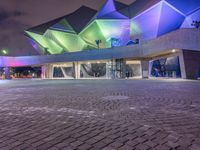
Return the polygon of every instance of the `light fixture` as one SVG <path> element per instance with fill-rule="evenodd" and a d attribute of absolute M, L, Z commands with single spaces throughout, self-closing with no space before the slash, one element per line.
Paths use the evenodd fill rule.
<path fill-rule="evenodd" d="M 7 54 L 7 50 L 5 49 L 3 49 L 2 52 L 2 54 L 6 55 Z"/>
<path fill-rule="evenodd" d="M 172 53 L 175 53 L 176 51 L 176 49 L 174 49 L 173 48 Z"/>

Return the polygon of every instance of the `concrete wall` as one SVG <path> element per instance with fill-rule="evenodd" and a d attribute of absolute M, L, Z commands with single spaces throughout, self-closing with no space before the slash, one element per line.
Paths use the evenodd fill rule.
<path fill-rule="evenodd" d="M 196 79 L 194 80 L 198 79 L 198 75 L 200 63 L 200 52 L 194 51 L 183 50 L 183 57 L 185 68 L 186 78 L 189 79 Z"/>
<path fill-rule="evenodd" d="M 145 60 L 144 60 L 142 61 L 141 62 L 141 66 L 142 74 L 142 78 L 148 78 L 149 76 L 149 61 Z"/>
<path fill-rule="evenodd" d="M 142 55 L 145 57 L 158 53 L 160 53 L 164 52 L 168 50 L 177 49 L 183 49 L 198 51 L 200 52 L 200 42 L 199 44 L 200 38 L 200 30 L 198 29 L 179 29 L 179 30 L 166 34 L 165 35 L 152 40 L 147 41 L 142 43 L 140 48 L 143 53 Z"/>

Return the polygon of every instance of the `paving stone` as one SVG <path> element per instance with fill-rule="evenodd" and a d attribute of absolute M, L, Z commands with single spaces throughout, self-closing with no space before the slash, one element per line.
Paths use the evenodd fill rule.
<path fill-rule="evenodd" d="M 115 141 L 109 138 L 105 138 L 100 141 L 106 144 L 109 144 L 114 142 Z"/>
<path fill-rule="evenodd" d="M 46 143 L 44 144 L 43 144 L 37 147 L 38 150 L 43 150 L 48 149 L 54 146 L 55 145 L 50 143 Z"/>
<path fill-rule="evenodd" d="M 163 145 L 165 145 L 172 148 L 176 149 L 181 146 L 177 143 L 173 143 L 175 142 L 168 141 L 168 142 Z"/>
<path fill-rule="evenodd" d="M 110 146 L 117 149 L 118 148 L 123 146 L 125 144 L 117 142 L 114 142 L 108 145 Z"/>
<path fill-rule="evenodd" d="M 92 148 L 92 146 L 87 144 L 82 144 L 80 147 L 79 145 L 77 149 L 80 150 L 90 150 L 88 149 Z"/>
<path fill-rule="evenodd" d="M 30 144 L 35 147 L 37 147 L 45 143 L 44 141 L 40 141 Z"/>
<path fill-rule="evenodd" d="M 83 144 L 84 143 L 80 141 L 76 141 L 70 144 L 70 145 L 74 147 L 77 147 Z"/>
<path fill-rule="evenodd" d="M 108 145 L 108 144 L 101 141 L 98 142 L 92 145 L 93 147 L 98 149 L 102 149 Z"/>
<path fill-rule="evenodd" d="M 100 140 L 92 139 L 94 138 L 90 139 L 89 139 L 86 141 L 85 142 L 91 145 L 92 145 L 98 142 Z"/>
<path fill-rule="evenodd" d="M 117 150 L 131 150 L 136 149 L 132 147 L 127 145 L 125 145 L 121 147 Z"/>
<path fill-rule="evenodd" d="M 75 147 L 68 146 L 66 147 L 60 149 L 62 150 L 75 150 L 76 148 Z"/>
<path fill-rule="evenodd" d="M 194 144 L 190 146 L 189 149 L 190 150 L 200 150 L 200 149 L 199 145 Z"/>
<path fill-rule="evenodd" d="M 132 140 L 134 141 L 128 141 L 126 144 L 130 146 L 134 147 L 140 144 L 140 142 L 136 141 Z"/>
<path fill-rule="evenodd" d="M 52 148 L 48 148 L 48 150 L 59 150 L 59 149 L 55 147 L 50 147 Z"/>
<path fill-rule="evenodd" d="M 54 145 L 59 148 L 63 148 L 67 146 L 69 146 L 69 144 L 63 142 L 61 143 Z"/>
<path fill-rule="evenodd" d="M 148 150 L 152 149 L 148 146 L 143 144 L 140 144 L 136 146 L 136 149 L 141 150 Z"/>
<path fill-rule="evenodd" d="M 156 147 L 158 144 L 157 142 L 149 141 L 145 142 L 144 144 L 152 148 Z"/>
<path fill-rule="evenodd" d="M 155 147 L 155 150 L 171 150 L 171 148 L 167 146 L 161 145 L 159 145 Z"/>
<path fill-rule="evenodd" d="M 102 149 L 103 150 L 117 150 L 115 148 L 108 146 Z"/>

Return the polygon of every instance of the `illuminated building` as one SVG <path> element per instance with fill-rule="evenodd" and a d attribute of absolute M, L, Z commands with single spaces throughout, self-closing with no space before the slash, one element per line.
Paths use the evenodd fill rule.
<path fill-rule="evenodd" d="M 140 77 L 169 77 L 178 78 L 197 79 L 200 63 L 200 30 L 193 27 L 192 22 L 200 20 L 200 0 L 138 0 L 129 5 L 124 4 L 113 0 L 109 0 L 97 11 L 87 7 L 83 6 L 74 12 L 48 22 L 26 30 L 26 35 L 35 49 L 40 52 L 41 56 L 2 58 L 1 65 L 11 67 L 19 66 L 38 65 L 43 67 L 43 78 L 117 78 Z"/>

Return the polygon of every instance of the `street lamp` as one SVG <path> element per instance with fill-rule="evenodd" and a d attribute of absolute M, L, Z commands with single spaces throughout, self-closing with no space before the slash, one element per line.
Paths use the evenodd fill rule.
<path fill-rule="evenodd" d="M 2 49 L 1 52 L 3 55 L 7 55 L 7 53 L 8 53 L 6 49 Z"/>

